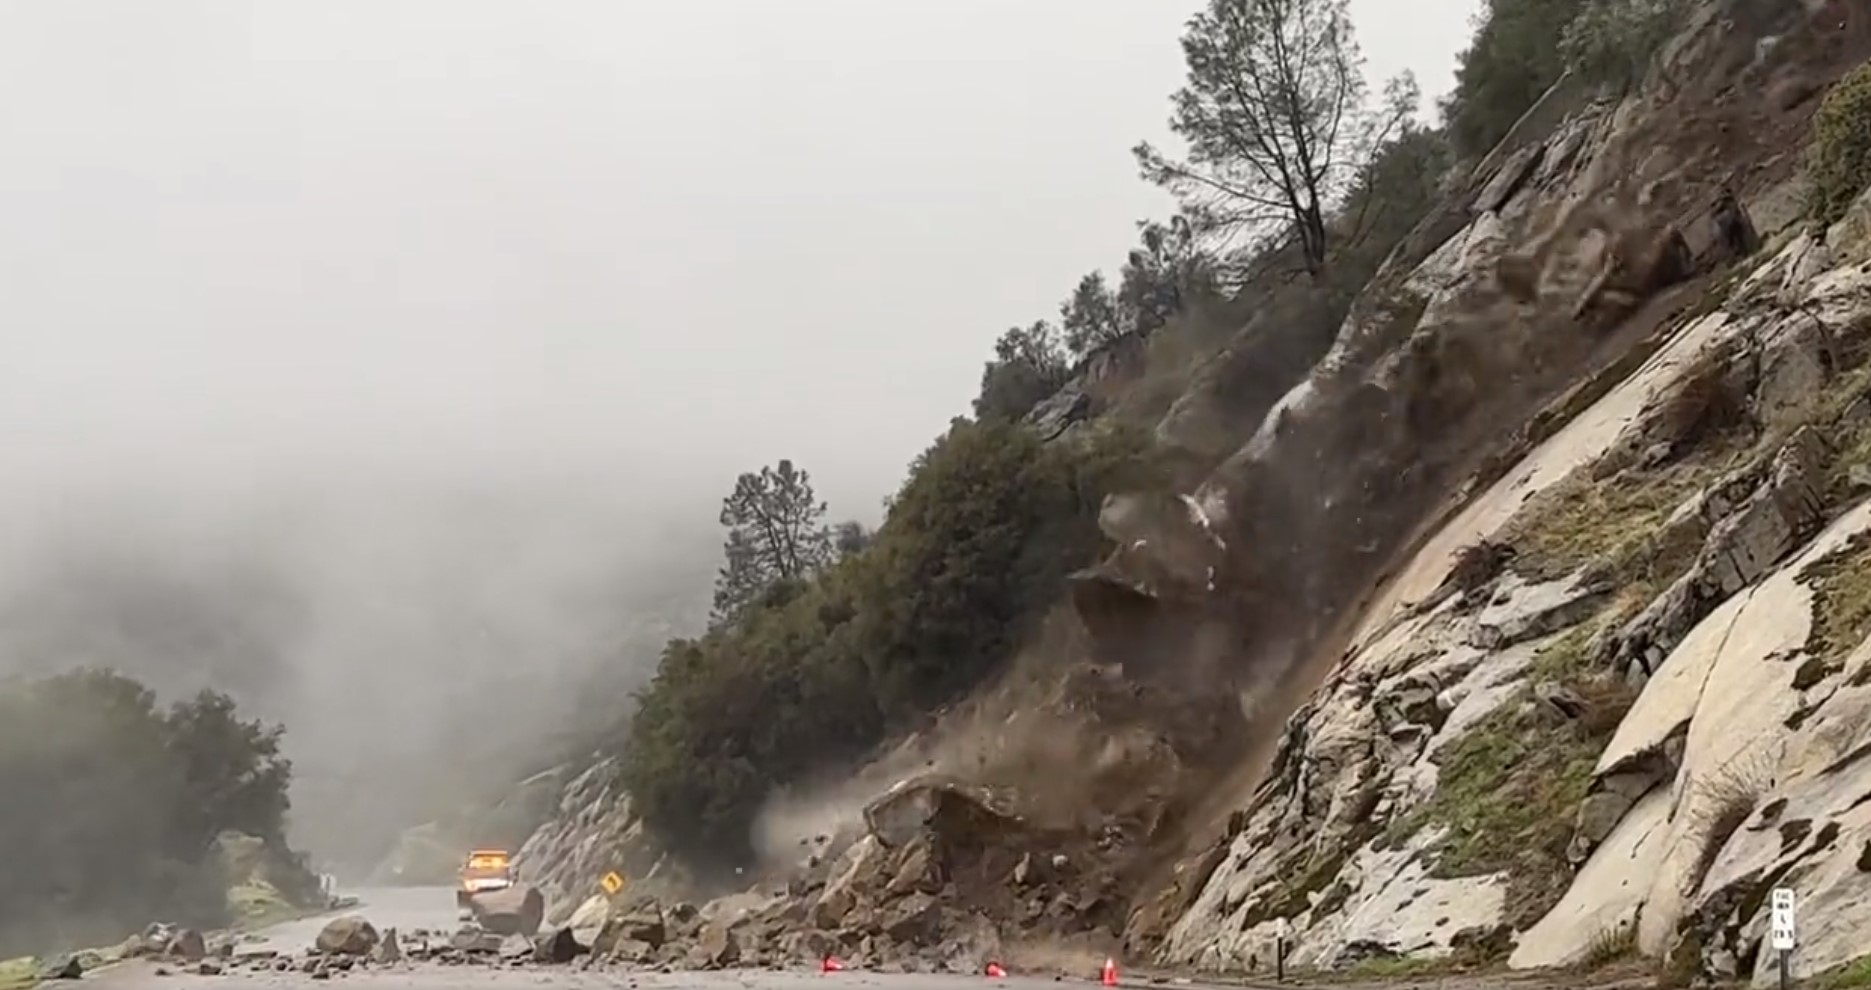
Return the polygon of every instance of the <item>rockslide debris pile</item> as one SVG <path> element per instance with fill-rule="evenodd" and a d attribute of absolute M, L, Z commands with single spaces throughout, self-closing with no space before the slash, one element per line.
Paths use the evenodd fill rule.
<path fill-rule="evenodd" d="M 597 957 L 639 965 L 707 969 L 735 966 L 798 966 L 835 956 L 852 965 L 889 971 L 980 972 L 988 963 L 1005 961 L 1000 929 L 1065 937 L 1121 926 L 1124 901 L 1112 888 L 1114 877 L 1087 869 L 1071 836 L 1039 827 L 1004 809 L 987 790 L 936 777 L 904 782 L 867 808 L 865 834 L 838 852 L 802 868 L 796 876 L 698 906 L 635 897 L 613 905 L 600 894 L 581 903 L 560 926 Z"/>

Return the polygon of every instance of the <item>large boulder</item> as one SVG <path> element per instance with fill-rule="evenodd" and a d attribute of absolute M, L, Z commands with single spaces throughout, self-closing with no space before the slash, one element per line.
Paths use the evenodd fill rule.
<path fill-rule="evenodd" d="M 195 962 L 205 958 L 207 951 L 204 937 L 198 932 L 191 929 L 184 928 L 176 930 L 168 936 L 162 952 L 167 956 L 189 962 Z"/>
<path fill-rule="evenodd" d="M 574 959 L 589 952 L 590 946 L 579 941 L 570 927 L 561 927 L 554 929 L 538 940 L 534 947 L 534 958 L 540 962 L 559 964 L 569 963 Z"/>
<path fill-rule="evenodd" d="M 866 806 L 863 813 L 871 837 L 888 850 L 900 849 L 924 838 L 948 841 L 966 841 L 1001 836 L 1021 829 L 1020 818 L 998 807 L 989 790 L 938 774 L 927 774 L 900 782 Z"/>
<path fill-rule="evenodd" d="M 358 915 L 349 915 L 332 920 L 320 931 L 315 941 L 315 947 L 320 953 L 355 956 L 368 955 L 379 943 L 379 933 L 366 919 Z"/>
<path fill-rule="evenodd" d="M 470 897 L 468 905 L 476 922 L 485 930 L 502 935 L 520 934 L 530 936 L 538 931 L 545 914 L 545 901 L 540 891 L 529 884 L 517 884 L 505 889 L 479 892 Z"/>
<path fill-rule="evenodd" d="M 499 951 L 502 945 L 503 939 L 501 935 L 486 931 L 472 925 L 464 925 L 451 936 L 449 943 L 454 950 L 466 954 L 491 954 Z"/>
<path fill-rule="evenodd" d="M 609 917 L 610 905 L 608 899 L 602 895 L 594 895 L 581 904 L 565 922 L 562 928 L 567 931 L 586 949 L 591 949 L 598 941 Z"/>
<path fill-rule="evenodd" d="M 702 969 L 718 969 L 733 965 L 740 960 L 740 945 L 731 925 L 717 921 L 709 924 L 705 927 L 695 947 L 690 951 L 690 963 Z"/>
<path fill-rule="evenodd" d="M 875 835 L 868 834 L 844 853 L 834 868 L 831 878 L 809 910 L 808 919 L 815 927 L 830 930 L 841 926 L 845 918 L 857 905 L 859 891 L 872 888 L 888 863 L 888 854 L 881 842 Z"/>
<path fill-rule="evenodd" d="M 661 913 L 653 908 L 633 912 L 607 920 L 593 948 L 599 951 L 605 951 L 627 942 L 641 943 L 652 949 L 660 949 L 668 939 L 668 927 Z"/>

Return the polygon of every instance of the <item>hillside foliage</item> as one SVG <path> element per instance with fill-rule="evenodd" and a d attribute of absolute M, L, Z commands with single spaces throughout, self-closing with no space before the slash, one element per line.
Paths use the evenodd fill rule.
<path fill-rule="evenodd" d="M 671 642 L 632 722 L 623 761 L 624 779 L 649 825 L 680 851 L 700 863 L 736 863 L 749 856 L 749 825 L 771 789 L 831 760 L 851 758 L 1003 666 L 1023 633 L 1056 598 L 1067 573 L 1092 561 L 1100 545 L 1094 518 L 1106 492 L 1153 483 L 1142 438 L 1116 429 L 1078 443 L 1046 444 L 1006 420 L 958 420 L 915 463 L 871 542 L 807 581 L 783 583 L 735 622 L 697 639 Z"/>
<path fill-rule="evenodd" d="M 1687 0 L 1588 0 L 1568 25 L 1560 41 L 1560 51 L 1567 68 L 1594 85 L 1624 90 L 1639 83 L 1684 18 Z"/>
<path fill-rule="evenodd" d="M 0 957 L 52 947 L 114 942 L 156 918 L 203 926 L 218 924 L 226 917 L 228 881 L 217 854 L 217 838 L 237 830 L 283 851 L 291 763 L 280 754 L 281 728 L 241 719 L 229 697 L 208 691 L 164 709 L 142 684 L 114 672 L 81 671 L 0 686 L 0 793 L 7 796 L 0 814 L 0 846 L 8 855 L 7 883 L 0 885 Z"/>
<path fill-rule="evenodd" d="M 1805 164 L 1809 178 L 1808 213 L 1820 225 L 1830 225 L 1843 217 L 1853 201 L 1871 182 L 1871 105 L 1871 64 L 1866 64 L 1842 79 L 1825 98 L 1813 121 L 1813 133 Z"/>
<path fill-rule="evenodd" d="M 1639 80 L 1684 13 L 1682 0 L 1485 0 L 1471 44 L 1457 57 L 1457 85 L 1441 103 L 1449 141 L 1459 156 L 1472 160 L 1486 155 L 1567 71 L 1575 71 L 1586 83 L 1622 89 Z"/>

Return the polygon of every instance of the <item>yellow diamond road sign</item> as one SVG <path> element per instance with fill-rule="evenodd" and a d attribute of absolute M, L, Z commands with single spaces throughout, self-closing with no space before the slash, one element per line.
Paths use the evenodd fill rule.
<path fill-rule="evenodd" d="M 608 895 L 614 895 L 624 886 L 625 881 L 616 871 L 606 873 L 600 880 L 600 884 Z"/>

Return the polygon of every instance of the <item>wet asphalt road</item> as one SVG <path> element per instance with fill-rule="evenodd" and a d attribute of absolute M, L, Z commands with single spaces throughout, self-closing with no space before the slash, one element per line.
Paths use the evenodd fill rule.
<path fill-rule="evenodd" d="M 391 970 L 354 970 L 320 982 L 300 973 L 234 971 L 220 976 L 200 976 L 173 965 L 160 977 L 153 964 L 128 963 L 91 974 L 74 987 L 90 986 L 99 990 L 235 990 L 248 987 L 275 990 L 308 990 L 341 986 L 383 990 L 526 990 L 533 987 L 566 990 L 619 987 L 634 990 L 831 990 L 835 987 L 871 990 L 962 990 L 969 987 L 1015 990 L 1092 990 L 1097 984 L 1089 981 L 1056 981 L 1049 977 L 988 980 L 977 976 L 888 974 L 854 971 L 826 974 L 810 971 L 729 970 L 716 972 L 664 973 L 634 971 L 578 972 L 566 967 L 533 967 L 505 970 L 488 967 L 411 964 Z M 283 924 L 258 933 L 262 939 L 243 941 L 240 950 L 273 949 L 283 954 L 303 954 L 330 918 L 353 913 L 364 915 L 380 930 L 394 926 L 403 937 L 418 929 L 450 934 L 459 924 L 451 888 L 411 888 L 356 891 L 361 904 L 340 912 Z"/>
<path fill-rule="evenodd" d="M 284 954 L 300 954 L 312 948 L 318 934 L 333 917 L 361 913 L 381 932 L 392 927 L 406 940 L 412 931 L 425 930 L 446 937 L 461 925 L 455 905 L 453 888 L 381 888 L 348 892 L 361 900 L 357 906 L 328 914 L 284 924 L 255 933 L 263 937 L 261 941 L 248 940 L 241 943 L 241 950 L 272 949 Z"/>

